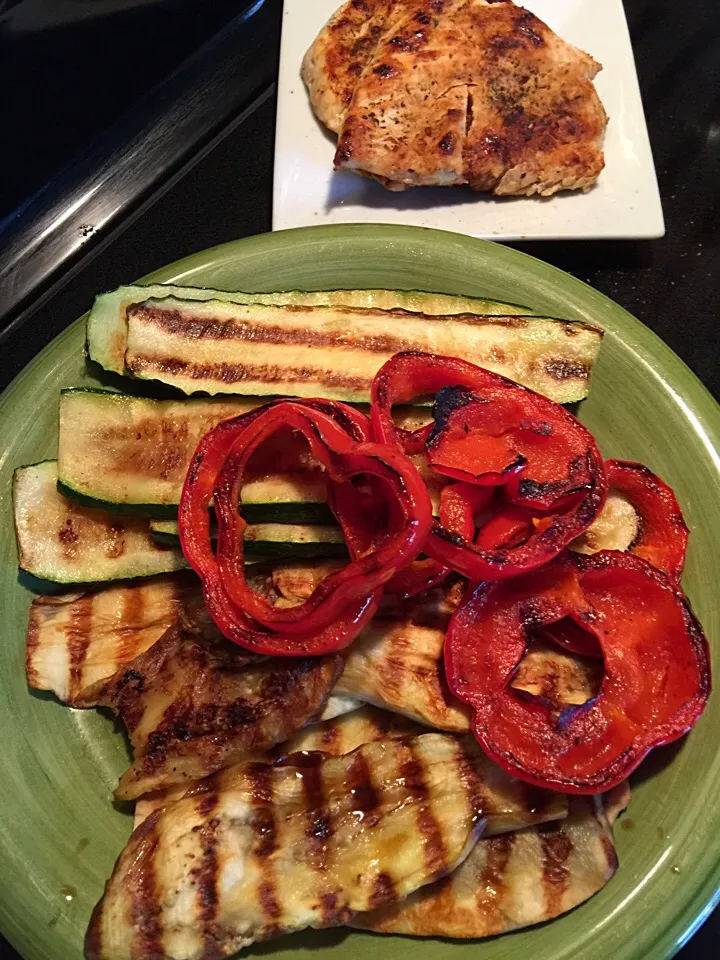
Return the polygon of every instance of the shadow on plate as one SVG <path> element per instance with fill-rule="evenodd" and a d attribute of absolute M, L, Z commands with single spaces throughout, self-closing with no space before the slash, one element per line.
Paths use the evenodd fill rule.
<path fill-rule="evenodd" d="M 306 930 L 290 935 L 279 937 L 278 939 L 255 944 L 242 952 L 242 957 L 255 956 L 272 956 L 275 952 L 293 949 L 311 951 L 334 948 L 341 944 L 352 931 L 344 926 L 323 930 Z"/>
<path fill-rule="evenodd" d="M 98 381 L 98 388 L 133 396 L 156 399 L 181 399 L 186 396 L 181 390 L 154 380 L 133 379 L 106 370 L 96 362 L 86 357 L 85 366 L 87 375 Z"/>
<path fill-rule="evenodd" d="M 441 207 L 447 208 L 491 203 L 496 204 L 514 203 L 528 198 L 516 197 L 498 197 L 488 193 L 473 192 L 469 187 L 461 186 L 452 188 L 444 187 L 433 187 L 411 188 L 405 191 L 395 192 L 388 190 L 375 180 L 347 171 L 339 171 L 334 173 L 330 181 L 330 187 L 325 206 L 325 211 L 330 212 L 335 208 L 347 205 L 360 205 L 369 209 L 423 210 Z M 540 198 L 536 202 L 545 203 L 546 199 Z"/>
<path fill-rule="evenodd" d="M 657 748 L 651 752 L 638 769 L 630 778 L 631 787 L 634 788 L 662 773 L 666 767 L 672 764 L 685 747 L 687 737 L 683 737 L 664 747 Z"/>

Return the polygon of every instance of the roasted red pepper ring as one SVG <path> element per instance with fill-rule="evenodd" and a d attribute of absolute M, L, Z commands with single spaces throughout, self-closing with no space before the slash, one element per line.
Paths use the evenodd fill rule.
<path fill-rule="evenodd" d="M 639 533 L 628 550 L 645 559 L 677 581 L 679 581 L 685 562 L 689 533 L 679 505 L 672 489 L 646 467 L 637 463 L 619 460 L 608 460 L 606 464 L 609 489 L 624 495 L 639 516 Z"/>
<path fill-rule="evenodd" d="M 392 407 L 450 386 L 463 388 L 502 398 L 503 409 L 513 418 L 525 403 L 532 406 L 534 422 L 540 423 L 540 414 L 562 426 L 561 437 L 566 429 L 572 435 L 575 451 L 568 467 L 568 485 L 522 487 L 522 474 L 517 463 L 502 459 L 508 450 L 503 445 L 502 456 L 493 463 L 496 480 L 514 484 L 507 488 L 508 495 L 520 505 L 527 503 L 535 509 L 544 508 L 549 501 L 562 505 L 564 512 L 535 527 L 529 539 L 514 546 L 500 545 L 487 546 L 483 536 L 478 543 L 435 520 L 424 551 L 441 565 L 455 570 L 475 582 L 513 577 L 541 566 L 557 556 L 566 545 L 588 527 L 604 504 L 608 492 L 603 460 L 592 435 L 562 407 L 504 378 L 462 360 L 419 353 L 401 353 L 394 356 L 378 371 L 373 384 L 371 414 L 374 437 L 386 443 L 393 443 L 406 449 L 421 437 L 428 438 L 426 427 L 409 436 L 397 430 L 392 419 Z M 473 400 L 474 407 L 484 406 Z M 568 499 L 571 489 L 576 492 Z"/>
<path fill-rule="evenodd" d="M 320 655 L 340 649 L 352 641 L 374 616 L 382 594 L 381 589 L 348 605 L 337 620 L 325 630 L 294 636 L 290 645 L 286 637 L 263 629 L 230 601 L 224 589 L 210 537 L 210 504 L 216 479 L 229 445 L 243 431 L 264 411 L 283 401 L 273 401 L 242 416 L 223 422 L 200 442 L 187 475 L 179 509 L 180 533 L 184 552 L 191 565 L 202 578 L 206 604 L 215 622 L 226 637 L 245 648 L 260 654 L 286 656 Z M 369 421 L 359 412 L 342 404 L 321 400 L 298 400 L 298 404 L 327 413 L 355 440 L 364 441 L 369 435 Z"/>
<path fill-rule="evenodd" d="M 485 485 L 506 485 L 509 498 L 518 503 L 545 512 L 572 505 L 568 498 L 587 490 L 590 480 L 587 452 L 596 445 L 589 431 L 563 407 L 506 378 L 460 359 L 417 353 L 400 353 L 388 360 L 374 380 L 371 414 L 376 439 L 401 445 L 405 451 L 415 450 L 423 436 L 430 466 L 438 472 L 458 480 Z M 429 433 L 426 426 L 413 434 L 397 430 L 392 420 L 392 407 L 429 393 L 435 395 L 434 426 Z"/>
<path fill-rule="evenodd" d="M 508 582 L 480 585 L 456 612 L 450 625 L 445 646 L 446 671 L 451 690 L 474 709 L 473 730 L 486 753 L 512 774 L 539 787 L 586 795 L 606 791 L 628 776 L 652 748 L 671 742 L 687 732 L 703 712 L 711 687 L 708 643 L 682 592 L 666 575 L 636 555 L 606 550 L 587 558 L 567 552 L 541 570 Z M 514 691 L 509 684 L 529 645 L 529 630 L 546 627 L 568 616 L 597 639 L 603 654 L 605 675 L 598 695 L 581 706 L 570 707 L 555 715 L 547 705 Z"/>
<path fill-rule="evenodd" d="M 246 649 L 268 656 L 314 656 L 334 652 L 347 646 L 369 623 L 376 613 L 382 594 L 382 589 L 348 604 L 337 619 L 322 631 L 310 631 L 306 634 L 294 635 L 290 643 L 285 635 L 262 629 L 230 601 L 222 584 L 218 569 L 215 565 L 207 568 L 203 578 L 203 589 L 206 606 L 214 621 L 225 637 Z"/>
<path fill-rule="evenodd" d="M 216 480 L 229 447 L 236 438 L 265 411 L 283 401 L 272 401 L 243 415 L 223 421 L 218 426 L 203 437 L 194 454 L 185 480 L 178 511 L 179 531 L 183 552 L 193 568 L 202 576 L 202 571 L 215 561 L 210 535 L 210 505 Z M 343 404 L 320 400 L 301 400 L 296 403 L 330 413 L 350 436 L 359 441 L 369 439 L 370 422 L 360 412 Z"/>
<path fill-rule="evenodd" d="M 488 506 L 493 496 L 493 491 L 489 488 L 482 488 L 460 483 L 446 485 L 440 492 L 439 509 L 439 519 L 444 528 L 453 531 L 466 538 L 472 538 L 475 528 L 474 515 Z M 432 588 L 442 582 L 453 571 L 431 558 L 426 558 L 416 561 L 396 575 L 385 587 L 388 592 L 400 595 L 405 599 Z"/>
<path fill-rule="evenodd" d="M 218 519 L 217 563 L 221 581 L 231 605 L 243 612 L 244 616 L 279 633 L 302 636 L 323 631 L 344 614 L 346 607 L 368 598 L 417 555 L 430 527 L 431 507 L 425 486 L 412 463 L 394 448 L 355 440 L 315 403 L 287 401 L 270 404 L 248 417 L 222 424 L 202 441 L 190 469 L 181 501 L 181 531 L 187 526 L 192 534 L 183 538 L 184 549 L 195 529 L 204 543 L 204 549 L 190 542 L 186 555 L 199 574 L 206 576 L 212 552 L 207 543 L 208 521 L 206 514 L 200 519 L 197 502 L 205 512 L 212 495 Z M 360 557 L 357 547 L 363 539 L 359 534 L 350 546 L 352 559 L 348 566 L 324 580 L 305 603 L 289 609 L 277 609 L 246 584 L 241 534 L 246 526 L 237 509 L 244 470 L 249 459 L 266 437 L 289 426 L 305 434 L 314 455 L 324 465 L 332 487 L 360 473 L 383 480 L 385 494 L 393 503 L 394 526 L 373 549 Z M 344 512 L 337 515 L 347 532 L 353 532 L 353 521 Z"/>
<path fill-rule="evenodd" d="M 253 421 L 252 427 L 235 440 L 218 477 L 214 492 L 218 524 L 218 542 L 217 555 L 224 586 L 231 600 L 261 624 L 283 633 L 305 633 L 310 629 L 322 630 L 338 617 L 347 603 L 372 593 L 417 556 L 427 535 L 431 519 L 431 506 L 425 486 L 414 465 L 400 452 L 385 445 L 355 442 L 325 413 L 287 401 L 271 408 Z M 395 506 L 394 530 L 365 555 L 353 559 L 346 567 L 324 579 L 306 602 L 294 607 L 280 610 L 246 584 L 242 536 L 245 525 L 237 510 L 245 467 L 249 458 L 266 437 L 288 425 L 304 434 L 316 459 L 324 465 L 328 477 L 336 483 L 344 483 L 359 474 L 376 477 L 384 481 L 386 498 Z"/>
<path fill-rule="evenodd" d="M 487 537 L 479 536 L 479 544 L 454 533 L 435 521 L 424 547 L 425 552 L 439 562 L 466 576 L 473 583 L 511 578 L 543 566 L 559 554 L 571 541 L 588 527 L 601 509 L 607 494 L 605 472 L 596 449 L 587 455 L 591 481 L 591 487 L 579 503 L 567 513 L 549 518 L 549 524 L 535 527 L 529 538 L 515 545 L 498 545 L 491 547 L 482 547 Z"/>

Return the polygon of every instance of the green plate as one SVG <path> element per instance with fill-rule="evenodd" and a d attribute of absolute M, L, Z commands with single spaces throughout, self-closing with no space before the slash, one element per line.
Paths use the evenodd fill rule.
<path fill-rule="evenodd" d="M 608 331 L 589 398 L 582 406 L 581 417 L 595 434 L 605 455 L 646 462 L 675 488 L 692 533 L 684 583 L 713 646 L 716 669 L 720 647 L 720 604 L 716 601 L 720 572 L 720 408 L 680 360 L 647 328 L 605 297 L 557 269 L 501 246 L 448 233 L 405 227 L 362 225 L 309 228 L 251 238 L 206 251 L 163 269 L 144 279 L 230 289 L 255 290 L 392 287 L 481 296 L 528 304 L 543 314 L 590 321 Z M 109 719 L 93 711 L 69 711 L 47 696 L 27 692 L 24 676 L 24 634 L 30 594 L 18 583 L 9 486 L 13 467 L 55 455 L 57 436 L 56 398 L 61 387 L 92 383 L 83 362 L 84 319 L 71 324 L 19 376 L 0 399 L 0 484 L 2 495 L 0 604 L 3 616 L 0 781 L 0 910 L 2 932 L 31 960 L 79 960 L 87 920 L 131 828 L 130 812 L 112 807 L 111 792 L 128 756 L 125 741 Z M 371 943 L 370 935 L 340 931 L 306 934 L 251 949 L 250 954 L 272 953 L 283 960 L 296 948 L 332 947 L 333 960 L 359 960 L 368 950 L 381 949 L 386 960 L 482 957 L 489 960 L 531 955 L 535 960 L 654 960 L 670 956 L 710 910 L 720 887 L 720 698 L 715 697 L 687 742 L 655 753 L 640 772 L 630 810 L 617 833 L 621 870 L 599 895 L 570 914 L 538 928 L 471 944 L 389 937 Z"/>

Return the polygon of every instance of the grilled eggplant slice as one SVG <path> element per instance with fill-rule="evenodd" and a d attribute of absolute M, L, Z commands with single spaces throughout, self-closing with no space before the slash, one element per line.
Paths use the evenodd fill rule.
<path fill-rule="evenodd" d="M 482 315 L 525 315 L 533 313 L 528 307 L 491 300 L 418 291 L 397 291 L 377 289 L 306 292 L 298 291 L 267 293 L 252 293 L 230 292 L 199 288 L 157 284 L 148 286 L 128 286 L 97 296 L 87 322 L 87 348 L 89 357 L 109 371 L 121 374 L 125 372 L 125 353 L 127 342 L 127 308 L 133 304 L 168 297 L 198 301 L 211 300 L 241 304 L 250 303 L 306 307 L 319 306 L 340 306 L 384 310 L 399 309 L 431 315 L 445 315 L 463 313 Z"/>
<path fill-rule="evenodd" d="M 368 744 L 343 757 L 296 755 L 283 765 L 252 763 L 226 771 L 199 786 L 198 791 L 151 815 L 133 835 L 118 861 L 90 923 L 85 946 L 87 960 L 145 960 L 149 957 L 185 960 L 228 956 L 250 943 L 308 927 L 319 928 L 346 923 L 354 913 L 397 901 L 457 866 L 471 850 L 490 810 L 483 800 L 482 781 L 454 737 L 433 734 Z"/>
<path fill-rule="evenodd" d="M 452 695 L 446 683 L 443 662 L 443 647 L 447 623 L 425 625 L 425 618 L 434 616 L 434 604 L 425 608 L 420 603 L 406 619 L 375 619 L 354 642 L 346 659 L 345 667 L 335 689 L 337 693 L 356 696 L 370 703 L 397 711 L 419 722 L 438 729 L 463 732 L 470 729 L 470 715 L 465 706 Z"/>
<path fill-rule="evenodd" d="M 342 667 L 342 657 L 257 659 L 222 638 L 209 639 L 172 626 L 150 649 L 136 657 L 108 679 L 88 689 L 86 702 L 111 708 L 125 723 L 135 752 L 134 763 L 122 777 L 115 794 L 118 799 L 131 799 L 171 784 L 197 780 L 285 740 L 321 712 Z"/>
<path fill-rule="evenodd" d="M 585 554 L 592 554 L 602 550 L 617 550 L 624 551 L 630 548 L 640 532 L 640 518 L 632 505 L 622 494 L 611 490 L 604 506 L 589 528 L 569 545 L 572 550 Z"/>
<path fill-rule="evenodd" d="M 422 726 L 406 718 L 371 706 L 365 706 L 341 717 L 322 723 L 309 725 L 286 741 L 271 749 L 261 760 L 276 762 L 297 753 L 311 754 L 318 752 L 333 756 L 342 756 L 367 743 L 420 735 L 428 731 Z M 532 824 L 565 818 L 568 811 L 567 797 L 561 794 L 533 789 L 509 776 L 485 757 L 471 737 L 463 737 L 461 743 L 483 783 L 482 789 L 489 812 L 484 836 L 522 828 Z M 176 787 L 141 798 L 135 806 L 135 827 L 156 809 L 161 809 L 195 787 Z"/>
<path fill-rule="evenodd" d="M 110 677 L 154 644 L 170 626 L 183 622 L 210 639 L 220 636 L 204 607 L 199 581 L 190 575 L 176 575 L 145 584 L 127 584 L 88 594 L 37 600 L 31 605 L 27 641 L 27 673 L 30 686 L 51 690 L 61 699 L 76 705 L 89 703 L 87 688 L 93 683 Z M 461 580 L 403 602 L 389 596 L 374 620 L 346 652 L 344 671 L 333 690 L 334 697 L 351 698 L 349 704 L 333 704 L 333 709 L 349 709 L 356 700 L 373 703 L 439 729 L 461 732 L 469 730 L 469 716 L 464 706 L 449 694 L 444 677 L 441 648 L 448 621 L 461 596 Z M 515 674 L 513 685 L 531 695 L 544 696 L 558 705 L 582 702 L 593 695 L 601 662 L 573 656 L 554 646 L 533 646 Z M 306 564 L 253 565 L 249 582 L 275 604 L 292 604 L 304 599 L 335 562 Z"/>
<path fill-rule="evenodd" d="M 607 810 L 601 797 L 570 797 L 568 819 L 531 827 L 498 836 L 481 838 L 465 861 L 453 874 L 412 894 L 404 901 L 355 918 L 350 925 L 375 932 L 423 936 L 439 936 L 462 939 L 488 937 L 549 920 L 572 909 L 598 892 L 613 877 L 618 865 L 611 826 L 619 810 L 629 799 L 629 789 L 612 796 Z"/>
<path fill-rule="evenodd" d="M 66 499 L 57 491 L 57 466 L 54 460 L 15 470 L 13 481 L 14 516 L 20 568 L 38 578 L 57 583 L 72 584 L 151 576 L 182 569 L 188 566 L 180 549 L 159 544 L 150 533 L 148 521 L 141 518 L 114 517 L 103 511 L 84 507 Z"/>
<path fill-rule="evenodd" d="M 127 309 L 128 335 L 125 363 L 126 372 L 139 379 L 160 381 L 188 393 L 318 396 L 347 401 L 368 402 L 373 377 L 388 357 L 401 350 L 418 350 L 458 356 L 500 373 L 563 404 L 579 400 L 587 395 L 591 370 L 600 346 L 602 332 L 585 324 L 525 316 L 493 317 L 469 315 L 435 316 L 398 311 L 361 310 L 341 307 L 308 308 L 230 304 L 218 301 L 196 302 L 166 298 L 133 305 Z"/>
<path fill-rule="evenodd" d="M 210 637 L 215 629 L 205 608 L 199 581 L 190 573 L 168 576 L 131 584 L 124 583 L 93 592 L 36 598 L 30 606 L 26 646 L 26 672 L 29 686 L 36 689 L 52 691 L 61 701 L 71 706 L 91 705 L 87 691 L 91 686 L 110 677 L 158 641 L 169 628 L 180 622 L 180 617 L 198 627 L 205 626 Z"/>

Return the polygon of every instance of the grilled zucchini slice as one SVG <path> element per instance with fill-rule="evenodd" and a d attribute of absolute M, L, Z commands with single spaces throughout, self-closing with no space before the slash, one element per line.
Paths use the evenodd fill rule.
<path fill-rule="evenodd" d="M 151 299 L 157 300 L 168 297 L 198 301 L 210 300 L 240 304 L 254 304 L 302 306 L 342 306 L 386 310 L 397 309 L 428 314 L 526 315 L 531 313 L 530 309 L 523 306 L 482 299 L 416 291 L 366 290 L 345 290 L 310 292 L 295 291 L 274 293 L 254 293 L 228 292 L 209 289 L 156 284 L 149 286 L 124 286 L 96 297 L 87 325 L 87 348 L 89 357 L 107 370 L 120 374 L 125 373 L 125 352 L 127 344 L 127 307 Z"/>
<path fill-rule="evenodd" d="M 151 535 L 148 521 L 141 518 L 119 518 L 102 511 L 85 508 L 64 498 L 57 490 L 57 465 L 54 460 L 16 469 L 13 480 L 14 516 L 20 569 L 42 580 L 65 584 L 94 582 L 143 577 L 172 572 L 188 566 L 179 549 L 161 545 Z"/>
<path fill-rule="evenodd" d="M 190 459 L 201 437 L 217 423 L 255 408 L 261 401 L 237 398 L 224 400 L 202 399 L 171 401 L 146 399 L 98 390 L 74 389 L 61 392 L 59 421 L 58 486 L 64 495 L 88 506 L 103 507 L 115 513 L 135 513 L 160 519 L 174 517 Z M 299 470 L 297 456 L 305 451 L 286 447 L 272 458 L 279 468 L 277 473 L 263 475 L 246 483 L 242 490 L 243 516 L 250 522 L 313 523 L 334 523 L 334 518 L 325 501 L 325 485 L 319 468 Z M 293 469 L 282 473 L 284 461 Z"/>
<path fill-rule="evenodd" d="M 311 559 L 323 557 L 338 558 L 347 556 L 347 547 L 340 527 L 336 525 L 320 525 L 277 523 L 248 524 L 244 533 L 244 544 L 245 556 L 249 558 L 261 557 L 268 560 L 281 559 Z M 179 546 L 178 522 L 169 519 L 150 522 L 151 533 L 160 542 L 172 546 Z"/>
<path fill-rule="evenodd" d="M 325 306 L 318 307 L 243 305 L 217 301 L 203 302 L 164 298 L 130 306 L 127 310 L 127 344 L 124 372 L 138 379 L 158 381 L 187 393 L 317 396 L 353 402 L 368 402 L 373 378 L 383 363 L 397 351 L 414 350 L 455 356 L 472 361 L 562 403 L 578 401 L 587 395 L 590 375 L 601 342 L 602 332 L 585 324 L 536 317 L 457 315 L 449 316 Z"/>

